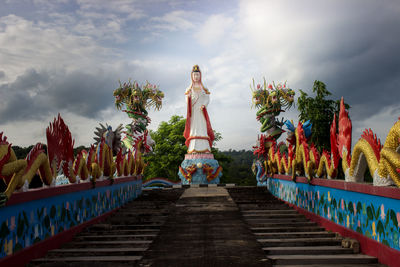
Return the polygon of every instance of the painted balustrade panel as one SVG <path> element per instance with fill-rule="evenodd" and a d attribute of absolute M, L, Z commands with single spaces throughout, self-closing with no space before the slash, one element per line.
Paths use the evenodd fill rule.
<path fill-rule="evenodd" d="M 0 258 L 4 257 L 45 239 L 53 236 L 63 231 L 92 219 L 121 206 L 127 202 L 141 195 L 142 185 L 141 179 L 127 182 L 115 184 L 110 186 L 97 187 L 92 189 L 59 195 L 21 203 L 0 208 Z"/>
<path fill-rule="evenodd" d="M 400 251 L 400 200 L 387 197 L 372 195 L 311 184 L 299 183 L 273 178 L 269 178 L 267 182 L 267 187 L 272 194 L 281 199 L 308 211 L 330 220 L 335 223 L 357 232 L 388 246 Z"/>

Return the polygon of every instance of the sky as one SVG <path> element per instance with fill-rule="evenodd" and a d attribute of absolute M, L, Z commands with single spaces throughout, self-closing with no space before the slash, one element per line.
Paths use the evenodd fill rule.
<path fill-rule="evenodd" d="M 284 82 L 296 92 L 296 100 L 300 89 L 312 95 L 311 88 L 315 80 L 323 81 L 335 100 L 341 97 L 351 106 L 350 114 L 353 124 L 353 146 L 365 128 L 371 128 L 384 143 L 388 132 L 400 115 L 400 3 L 395 0 L 298 1 L 274 0 L 265 1 L 247 0 L 240 1 L 210 0 L 199 1 L 179 0 L 0 0 L 0 129 L 13 145 L 28 146 L 37 142 L 46 142 L 45 129 L 59 112 L 71 131 L 76 145 L 88 145 L 94 142 L 94 131 L 99 123 L 107 123 L 115 128 L 121 123 L 126 124 L 130 122 L 126 114 L 116 109 L 112 93 L 119 85 L 118 81 L 136 80 L 140 83 L 150 82 L 158 85 L 165 94 L 162 110 L 149 112 L 152 121 L 149 128 L 156 131 L 161 121 L 167 121 L 174 115 L 186 116 L 185 90 L 190 84 L 190 73 L 193 65 L 198 64 L 202 72 L 202 81 L 212 94 L 208 110 L 213 129 L 222 134 L 222 140 L 216 144 L 220 150 L 237 149 L 252 149 L 260 132 L 260 125 L 251 104 L 251 85 L 253 77 L 257 84 L 265 78 L 268 82 Z M 297 123 L 299 114 L 295 107 L 280 115 Z"/>

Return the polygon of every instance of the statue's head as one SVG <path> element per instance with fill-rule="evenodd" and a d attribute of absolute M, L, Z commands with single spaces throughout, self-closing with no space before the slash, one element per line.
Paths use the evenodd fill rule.
<path fill-rule="evenodd" d="M 201 73 L 200 69 L 198 65 L 194 65 L 192 71 L 192 76 L 191 74 L 192 78 L 191 76 L 193 82 L 201 82 Z"/>

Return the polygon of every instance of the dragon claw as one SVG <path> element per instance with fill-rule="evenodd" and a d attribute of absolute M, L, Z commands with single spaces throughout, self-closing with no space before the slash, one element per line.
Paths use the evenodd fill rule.
<path fill-rule="evenodd" d="M 8 200 L 8 198 L 6 194 L 2 192 L 1 194 L 0 192 L 0 207 L 6 206 L 5 205 Z"/>

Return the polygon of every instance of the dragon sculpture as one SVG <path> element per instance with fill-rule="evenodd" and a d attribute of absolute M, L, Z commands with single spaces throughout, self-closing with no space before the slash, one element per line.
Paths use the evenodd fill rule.
<path fill-rule="evenodd" d="M 115 105 L 119 111 L 125 106 L 124 110 L 132 120 L 132 123 L 126 125 L 126 131 L 123 131 L 126 135 L 122 141 L 125 148 L 134 151 L 134 162 L 136 167 L 136 171 L 142 173 L 144 170 L 145 165 L 141 155 L 144 153 L 150 152 L 154 143 L 148 132 L 147 127 L 151 121 L 148 115 L 147 109 L 152 108 L 159 111 L 162 106 L 162 100 L 164 96 L 164 93 L 158 89 L 158 87 L 147 82 L 145 85 L 141 86 L 136 82 L 129 82 L 121 84 L 121 81 L 119 88 L 115 89 L 113 94 L 115 98 Z M 127 167 L 123 167 L 123 163 L 120 163 L 119 169 L 127 168 L 133 164 L 131 163 L 125 163 Z M 118 159 L 123 156 L 121 154 Z"/>
<path fill-rule="evenodd" d="M 283 121 L 284 120 L 280 121 L 275 118 L 282 112 L 289 109 L 293 105 L 295 92 L 291 89 L 286 87 L 286 83 L 282 84 L 275 85 L 275 83 L 267 85 L 265 78 L 262 87 L 259 83 L 256 88 L 253 79 L 253 87 L 251 87 L 253 94 L 253 103 L 258 110 L 256 114 L 258 119 L 262 125 L 261 128 L 261 132 L 267 132 L 267 136 L 272 142 L 272 139 L 277 140 L 281 135 L 284 131 L 281 127 L 284 125 Z"/>
<path fill-rule="evenodd" d="M 105 139 L 105 143 L 109 146 L 111 151 L 113 155 L 117 155 L 121 148 L 121 135 L 123 127 L 121 123 L 113 132 L 111 125 L 110 127 L 107 123 L 106 127 L 102 124 L 100 122 L 100 127 L 96 127 L 95 136 L 94 138 L 96 147 L 101 142 L 103 138 Z"/>
<path fill-rule="evenodd" d="M 112 152 L 103 137 L 97 147 L 98 154 L 94 145 L 92 145 L 88 152 L 84 150 L 80 151 L 74 159 L 73 149 L 74 141 L 69 130 L 59 114 L 46 130 L 47 146 L 47 154 L 43 148 L 43 144 L 39 143 L 32 148 L 25 159 L 17 159 L 15 153 L 3 133 L 0 133 L 0 177 L 6 185 L 5 191 L 0 193 L 0 206 L 4 206 L 15 190 L 26 190 L 34 175 L 38 172 L 44 185 L 49 186 L 54 186 L 56 177 L 59 173 L 63 173 L 68 179 L 70 183 L 76 183 L 80 180 L 87 180 L 89 177 L 93 183 L 102 176 L 112 179 L 116 170 L 118 170 L 118 176 L 140 174 L 142 168 L 135 166 L 135 159 L 131 152 L 124 156 L 120 153 L 115 162 L 113 161 Z"/>
<path fill-rule="evenodd" d="M 338 168 L 341 160 L 342 168 L 345 174 L 345 180 L 349 182 L 363 182 L 367 166 L 373 178 L 373 184 L 379 186 L 397 185 L 400 188 L 400 119 L 396 122 L 387 135 L 385 143 L 383 146 L 371 129 L 365 130 L 351 152 L 351 140 L 352 124 L 347 112 L 342 98 L 341 100 L 338 124 L 337 128 L 336 116 L 335 114 L 330 130 L 331 151 L 324 151 L 320 154 L 313 144 L 309 144 L 304 128 L 304 124 L 299 123 L 295 130 L 295 142 L 289 143 L 288 153 L 282 153 L 273 142 L 268 150 L 262 147 L 265 143 L 266 137 L 262 136 L 259 146 L 255 147 L 257 153 L 268 153 L 265 168 L 269 174 L 277 173 L 291 175 L 294 180 L 297 175 L 304 175 L 310 179 L 313 177 L 319 177 L 336 178 L 338 174 Z"/>
<path fill-rule="evenodd" d="M 252 172 L 256 175 L 257 185 L 260 186 L 264 186 L 267 179 L 267 178 L 264 166 L 263 168 L 263 164 L 259 159 L 254 161 L 252 165 Z"/>
<path fill-rule="evenodd" d="M 254 154 L 258 155 L 258 158 L 264 158 L 264 160 L 254 160 L 252 170 L 255 175 L 257 180 L 260 185 L 264 183 L 266 175 L 265 176 L 266 171 L 263 167 L 262 161 L 267 166 L 268 151 L 273 147 L 276 147 L 276 141 L 285 131 L 281 128 L 284 124 L 283 119 L 280 121 L 275 118 L 282 112 L 289 109 L 293 105 L 295 92 L 291 89 L 286 87 L 286 83 L 274 85 L 276 83 L 268 84 L 265 79 L 263 85 L 259 84 L 256 87 L 253 78 L 253 86 L 250 86 L 252 92 L 252 98 L 253 104 L 258 110 L 256 114 L 257 115 L 257 119 L 261 124 L 261 132 L 266 132 L 266 134 L 261 134 L 258 139 L 258 144 L 253 147 L 254 151 Z M 279 150 L 287 148 L 283 143 L 279 143 Z"/>

